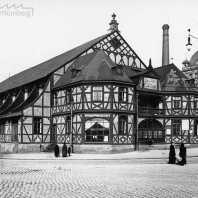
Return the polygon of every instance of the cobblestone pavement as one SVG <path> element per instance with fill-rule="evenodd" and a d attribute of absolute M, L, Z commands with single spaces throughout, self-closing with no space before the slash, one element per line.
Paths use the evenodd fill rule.
<path fill-rule="evenodd" d="M 124 198 L 133 197 L 141 198 L 148 197 L 150 198 L 157 197 L 161 198 L 166 197 L 183 197 L 188 198 L 198 197 L 198 158 L 188 158 L 188 164 L 184 166 L 173 165 L 167 164 L 165 159 L 154 159 L 140 160 L 136 159 L 124 160 L 70 160 L 67 158 L 64 160 L 50 160 L 44 160 L 40 161 L 36 160 L 12 160 L 4 159 L 0 160 L 0 197 L 3 198 L 30 198 L 82 198 L 86 197 L 90 198 L 95 197 L 119 198 L 124 197 Z"/>

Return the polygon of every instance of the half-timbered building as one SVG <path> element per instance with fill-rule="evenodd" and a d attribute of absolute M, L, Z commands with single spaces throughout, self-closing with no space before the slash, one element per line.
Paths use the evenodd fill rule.
<path fill-rule="evenodd" d="M 171 142 L 178 143 L 182 142 L 190 144 L 198 143 L 197 129 L 198 121 L 195 116 L 198 114 L 198 97 L 196 88 L 190 85 L 187 77 L 173 64 L 164 65 L 154 69 L 150 61 L 148 66 L 145 64 L 125 40 L 120 33 L 118 29 L 118 24 L 113 14 L 113 19 L 110 24 L 110 32 L 36 66 L 28 69 L 11 77 L 0 83 L 0 144 L 1 151 L 23 152 L 39 150 L 41 144 L 44 146 L 54 143 L 61 144 L 65 142 L 69 145 L 73 145 L 74 152 L 107 152 L 130 151 L 134 150 L 136 144 L 143 142 L 149 139 L 154 139 L 154 145 L 165 145 Z"/>

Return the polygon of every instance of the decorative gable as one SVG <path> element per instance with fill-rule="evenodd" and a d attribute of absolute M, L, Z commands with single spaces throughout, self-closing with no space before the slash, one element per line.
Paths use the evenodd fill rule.
<path fill-rule="evenodd" d="M 115 63 L 118 65 L 124 66 L 128 66 L 132 67 L 145 69 L 147 68 L 145 64 L 143 62 L 128 44 L 122 37 L 119 33 L 118 31 L 114 31 L 105 38 L 103 39 L 93 46 L 92 47 L 92 51 L 100 50 L 101 49 L 107 53 L 107 54 L 113 61 Z"/>

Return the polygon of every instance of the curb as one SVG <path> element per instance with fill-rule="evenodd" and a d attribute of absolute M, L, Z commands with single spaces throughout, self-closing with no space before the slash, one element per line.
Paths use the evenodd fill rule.
<path fill-rule="evenodd" d="M 110 160 L 108 161 L 115 160 L 157 160 L 157 159 L 159 160 L 168 159 L 167 157 L 161 158 L 125 158 L 109 159 L 66 159 L 69 157 L 63 158 L 59 158 L 61 159 L 57 158 L 41 159 L 30 159 L 14 158 L 9 158 L 5 157 L 1 158 L 0 156 L 0 159 L 13 160 L 27 160 L 29 161 L 34 160 L 35 162 L 35 160 L 39 161 L 37 160 L 41 161 L 48 160 L 46 161 L 53 160 L 51 161 L 58 160 L 58 161 L 65 160 L 73 160 L 71 161 L 78 160 L 84 161 L 88 160 L 86 161 L 91 160 L 97 160 L 95 161 L 102 160 Z M 187 158 L 194 158 L 198 157 L 198 156 L 190 156 Z"/>

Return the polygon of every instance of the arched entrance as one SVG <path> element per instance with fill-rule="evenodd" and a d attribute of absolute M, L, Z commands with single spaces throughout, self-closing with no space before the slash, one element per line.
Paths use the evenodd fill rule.
<path fill-rule="evenodd" d="M 164 143 L 165 139 L 165 136 L 162 124 L 159 121 L 155 120 L 144 120 L 140 122 L 138 126 L 138 139 L 143 140 L 149 140 L 147 139 L 152 138 L 153 141 L 154 139 L 154 143 Z"/>

